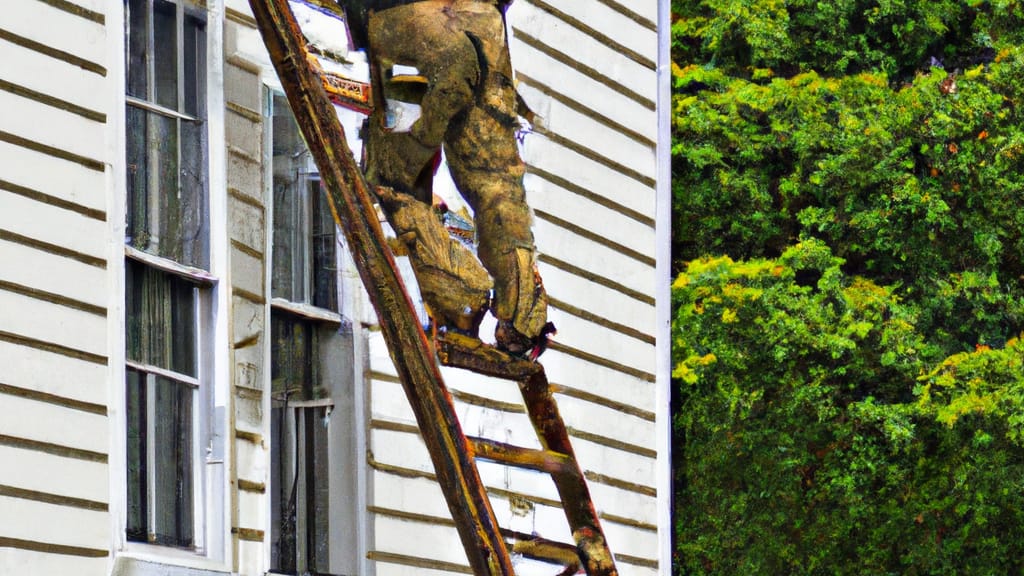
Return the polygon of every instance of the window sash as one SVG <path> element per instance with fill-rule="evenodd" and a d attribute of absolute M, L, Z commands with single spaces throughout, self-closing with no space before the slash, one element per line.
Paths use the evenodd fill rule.
<path fill-rule="evenodd" d="M 309 153 L 286 100 L 282 94 L 270 92 L 271 107 L 273 172 L 273 196 L 272 295 L 295 303 L 306 304 L 332 311 L 338 311 L 337 250 L 337 230 L 319 175 L 311 171 Z"/>
<path fill-rule="evenodd" d="M 196 519 L 201 517 L 195 492 L 198 479 L 195 455 L 198 449 L 196 433 L 198 421 L 197 404 L 198 389 L 181 381 L 131 367 L 126 372 L 127 455 L 128 511 L 126 534 L 128 540 L 185 548 L 195 547 Z"/>
<path fill-rule="evenodd" d="M 276 487 L 272 499 L 272 547 L 271 570 L 282 574 L 329 573 L 330 523 L 329 462 L 327 417 L 330 407 L 278 403 L 272 410 L 273 443 L 278 448 L 272 454 L 272 486 Z"/>

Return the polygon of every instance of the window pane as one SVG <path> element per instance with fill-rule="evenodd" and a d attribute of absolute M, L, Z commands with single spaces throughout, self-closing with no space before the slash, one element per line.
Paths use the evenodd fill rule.
<path fill-rule="evenodd" d="M 197 373 L 197 362 L 196 307 L 199 288 L 185 280 L 130 260 L 126 264 L 126 321 L 127 325 L 126 352 L 129 360 L 152 365 L 195 377 Z"/>
<path fill-rule="evenodd" d="M 315 331 L 311 329 L 309 322 L 293 318 L 286 313 L 273 311 L 271 319 L 272 345 L 272 359 L 271 363 L 272 381 L 272 394 L 275 399 L 309 399 L 314 398 L 313 392 L 317 385 L 312 353 L 317 349 Z"/>
<path fill-rule="evenodd" d="M 148 99 L 147 85 L 148 33 L 146 0 L 126 0 L 125 5 L 127 12 L 127 29 L 125 47 L 127 82 L 127 94 L 141 99 Z M 131 134 L 131 128 L 129 128 L 129 137 Z"/>
<path fill-rule="evenodd" d="M 204 22 L 199 18 L 187 14 L 184 21 L 183 59 L 184 75 L 183 79 L 184 89 L 184 112 L 189 115 L 197 117 L 203 116 L 201 109 L 204 80 L 201 75 L 205 73 L 205 45 Z"/>
<path fill-rule="evenodd" d="M 181 150 L 180 197 L 177 204 L 178 212 L 177 230 L 180 234 L 172 240 L 180 250 L 180 258 L 176 258 L 178 262 L 205 269 L 209 267 L 209 254 L 208 203 L 206 169 L 207 148 L 204 122 L 180 121 L 181 134 Z"/>
<path fill-rule="evenodd" d="M 147 418 L 146 375 L 129 368 L 126 374 L 127 464 L 127 515 L 126 536 L 129 541 L 147 541 L 148 537 L 147 525 L 148 517 L 147 494 L 147 440 L 146 436 Z"/>
<path fill-rule="evenodd" d="M 129 105 L 126 110 L 127 174 L 127 212 L 126 243 L 134 247 L 145 250 L 149 245 L 149 231 L 150 225 L 148 219 L 149 210 L 147 193 L 149 173 L 148 148 L 148 131 L 147 112 Z"/>
<path fill-rule="evenodd" d="M 275 94 L 273 98 L 272 139 L 273 161 L 273 215 L 272 292 L 274 296 L 297 302 L 306 302 L 307 238 L 308 222 L 307 187 L 303 186 L 306 148 L 284 96 Z"/>
<path fill-rule="evenodd" d="M 175 4 L 162 0 L 153 0 L 154 59 L 155 100 L 158 104 L 174 110 L 178 110 L 178 49 L 177 8 Z"/>
<path fill-rule="evenodd" d="M 329 484 L 328 480 L 330 472 L 328 452 L 328 429 L 326 425 L 326 408 L 320 407 L 302 409 L 305 428 L 305 470 L 307 507 L 306 520 L 306 529 L 307 569 L 325 573 L 330 572 L 329 559 Z"/>
<path fill-rule="evenodd" d="M 312 216 L 313 280 L 313 293 L 312 303 L 319 307 L 337 311 L 336 226 L 326 196 L 326 191 L 319 181 L 311 181 L 309 193 L 312 201 Z"/>
<path fill-rule="evenodd" d="M 127 108 L 127 178 L 128 204 L 126 242 L 133 247 L 183 264 L 201 268 L 208 268 L 208 226 L 206 164 L 207 153 L 204 123 L 181 120 L 133 107 L 129 104 Z"/>
<path fill-rule="evenodd" d="M 156 377 L 155 396 L 154 448 L 155 476 L 153 503 L 155 510 L 154 534 L 158 543 L 179 546 L 191 546 L 193 529 L 192 448 L 192 398 L 194 393 L 192 387 L 161 377 Z"/>

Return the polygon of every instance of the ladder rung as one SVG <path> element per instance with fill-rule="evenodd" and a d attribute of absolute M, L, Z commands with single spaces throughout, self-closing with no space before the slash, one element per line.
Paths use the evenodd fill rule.
<path fill-rule="evenodd" d="M 495 441 L 489 439 L 466 436 L 476 457 L 510 465 L 544 472 L 554 476 L 563 474 L 572 469 L 573 462 L 570 457 L 564 454 L 548 450 L 542 450 L 525 448 Z"/>
<path fill-rule="evenodd" d="M 522 381 L 540 372 L 544 368 L 538 363 L 512 356 L 478 339 L 453 332 L 437 335 L 436 342 L 439 361 L 445 365 L 466 369 L 486 375 L 517 381 Z"/>
<path fill-rule="evenodd" d="M 501 533 L 506 539 L 510 549 L 513 553 L 520 554 L 527 558 L 561 566 L 566 569 L 561 574 L 576 574 L 582 564 L 576 546 L 561 542 L 553 541 L 534 535 L 506 529 L 501 529 Z"/>

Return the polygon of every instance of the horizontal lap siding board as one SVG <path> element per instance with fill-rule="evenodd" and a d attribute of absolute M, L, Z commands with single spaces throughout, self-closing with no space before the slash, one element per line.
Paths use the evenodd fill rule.
<path fill-rule="evenodd" d="M 0 25 L 0 136 L 0 256 L 0 406 L 0 516 L 0 574 L 106 574 L 111 544 L 109 452 L 110 448 L 108 342 L 110 284 L 106 146 L 109 85 L 104 3 L 93 0 L 25 0 L 12 4 Z"/>

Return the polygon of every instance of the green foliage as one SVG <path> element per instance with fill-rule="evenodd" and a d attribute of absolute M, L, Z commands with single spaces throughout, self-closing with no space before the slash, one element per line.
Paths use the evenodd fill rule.
<path fill-rule="evenodd" d="M 785 251 L 779 258 L 735 262 L 725 256 L 691 261 L 673 284 L 673 374 L 680 383 L 680 401 L 675 417 L 676 430 L 685 437 L 682 458 L 684 484 L 678 492 L 678 568 L 687 574 L 1018 574 L 1024 546 L 1014 535 L 1024 523 L 1023 346 L 1015 339 L 999 350 L 983 347 L 943 359 L 917 327 L 915 306 L 900 301 L 890 289 L 842 272 L 841 263 L 821 241 L 807 240 Z"/>
<path fill-rule="evenodd" d="M 1009 0 L 673 0 L 673 247 L 679 275 L 673 286 L 678 568 L 684 574 L 1007 574 L 1024 572 L 1024 547 L 1014 535 L 1024 530 L 1024 347 L 1018 338 L 1024 328 L 1024 2 Z"/>
<path fill-rule="evenodd" d="M 729 254 L 739 258 L 776 255 L 802 235 L 822 238 L 847 261 L 846 272 L 865 274 L 884 284 L 901 284 L 905 293 L 914 293 L 940 307 L 931 316 L 942 315 L 945 296 L 963 301 L 953 307 L 972 307 L 976 284 L 963 279 L 964 272 L 992 280 L 998 286 L 986 295 L 989 318 L 974 318 L 947 331 L 950 346 L 968 347 L 982 339 L 992 342 L 1008 339 L 1024 317 L 1024 303 L 1019 296 L 1024 276 L 1024 132 L 1024 117 L 1016 105 L 1024 99 L 1024 52 L 1007 50 L 990 67 L 977 66 L 954 80 L 937 67 L 894 91 L 884 75 L 867 73 L 839 78 L 823 78 L 813 72 L 758 83 L 693 65 L 675 69 L 676 86 L 708 86 L 695 94 L 677 94 L 674 101 L 673 186 L 676 210 L 674 233 L 678 258 L 688 260 L 706 254 Z"/>
<path fill-rule="evenodd" d="M 998 47 L 1016 42 L 1021 35 L 1022 9 L 1018 2 L 1010 0 L 834 0 L 827 2 L 815 0 L 673 0 L 673 51 L 676 62 L 707 63 L 735 76 L 751 77 L 758 70 L 769 69 L 786 77 L 812 70 L 830 76 L 851 75 L 866 71 L 877 71 L 902 80 L 933 61 L 944 62 L 947 68 L 967 68 L 990 59 Z"/>

